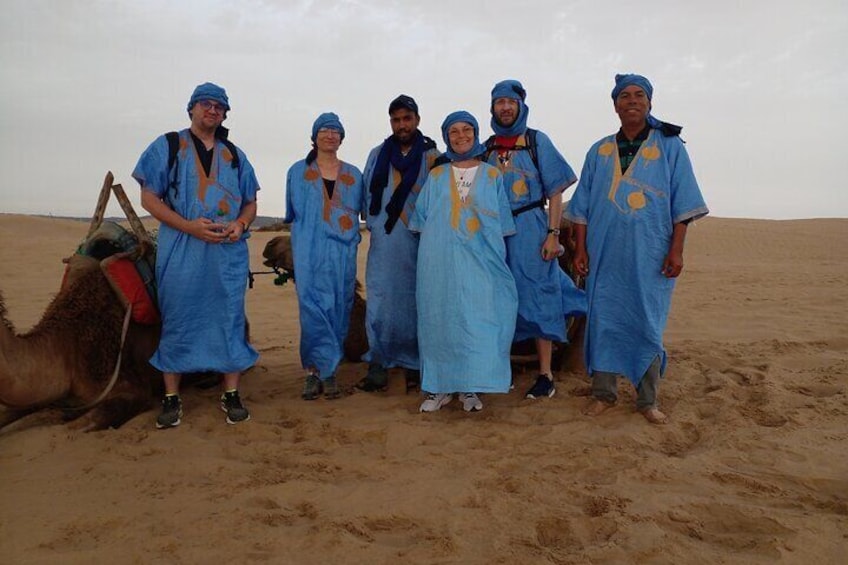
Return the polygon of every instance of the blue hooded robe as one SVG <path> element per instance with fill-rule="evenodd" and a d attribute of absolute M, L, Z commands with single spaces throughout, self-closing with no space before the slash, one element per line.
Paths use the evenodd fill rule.
<path fill-rule="evenodd" d="M 307 165 L 304 159 L 294 164 L 287 173 L 286 190 L 286 223 L 291 223 L 291 238 L 295 272 L 295 283 L 299 306 L 301 332 L 300 347 L 301 362 L 305 369 L 316 368 L 322 381 L 332 377 L 343 356 L 343 344 L 347 335 L 355 288 L 357 247 L 361 239 L 359 228 L 359 216 L 363 208 L 363 189 L 361 173 L 355 166 L 341 161 L 332 199 L 328 197 L 317 162 Z"/>
<path fill-rule="evenodd" d="M 156 264 L 159 309 L 162 317 L 162 333 L 157 351 L 149 362 L 163 372 L 179 373 L 213 371 L 225 373 L 242 371 L 255 364 L 258 354 L 245 339 L 245 294 L 249 271 L 248 232 L 238 241 L 210 244 L 162 223 L 159 229 Z M 231 163 L 233 157 L 224 143 L 216 139 L 209 177 L 205 174 L 189 130 L 179 131 L 179 148 L 174 168 L 168 170 L 169 145 L 164 135 L 156 139 L 141 156 L 132 174 L 143 189 L 154 193 L 180 215 L 190 221 L 202 217 L 224 224 L 236 220 L 244 204 L 255 201 L 259 186 L 252 167 L 243 153 L 238 149 L 239 167 L 233 170 Z M 175 177 L 172 184 L 168 177 Z"/>
<path fill-rule="evenodd" d="M 648 137 L 642 144 L 636 157 L 622 175 L 616 136 L 611 135 L 595 143 L 587 154 L 579 184 L 563 216 L 574 222 L 587 225 L 587 248 L 590 270 L 585 282 L 588 304 L 585 349 L 586 366 L 590 375 L 596 371 L 615 373 L 625 376 L 637 387 L 646 371 L 657 356 L 661 358 L 663 372 L 666 360 L 662 339 L 676 279 L 665 277 L 660 271 L 668 252 L 675 223 L 704 216 L 708 213 L 683 143 L 678 136 L 664 136 L 658 129 L 651 129 Z"/>
<path fill-rule="evenodd" d="M 507 239 L 507 260 L 518 288 L 519 304 L 514 341 L 522 341 L 533 337 L 562 342 L 566 341 L 565 315 L 585 312 L 585 295 L 561 269 L 557 260 L 544 260 L 541 255 L 541 250 L 548 235 L 549 219 L 544 207 L 539 206 L 515 215 L 516 235 Z M 527 146 L 526 134 L 529 109 L 524 100 L 526 94 L 521 83 L 515 80 L 505 80 L 496 84 L 492 91 L 492 104 L 499 98 L 511 98 L 519 104 L 519 114 L 515 122 L 508 128 L 501 125 L 492 116 L 491 127 L 498 136 L 517 136 L 516 149 L 506 152 L 502 157 L 496 149 L 489 154 L 488 163 L 500 169 L 512 211 L 546 199 L 561 198 L 561 194 L 577 180 L 574 171 L 544 132 L 535 133 L 538 168 L 534 163 L 529 151 L 520 149 Z"/>

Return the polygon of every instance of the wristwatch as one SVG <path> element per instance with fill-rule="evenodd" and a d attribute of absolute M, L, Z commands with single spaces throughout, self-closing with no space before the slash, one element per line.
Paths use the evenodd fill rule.
<path fill-rule="evenodd" d="M 547 231 L 548 234 L 552 234 L 557 236 L 560 235 L 560 229 L 558 228 L 549 228 Z"/>

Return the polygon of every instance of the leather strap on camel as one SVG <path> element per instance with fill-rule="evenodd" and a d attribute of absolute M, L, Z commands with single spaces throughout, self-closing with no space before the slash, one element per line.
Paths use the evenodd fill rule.
<path fill-rule="evenodd" d="M 115 368 L 107 385 L 97 398 L 81 406 L 62 406 L 63 410 L 85 411 L 90 409 L 102 402 L 112 390 L 117 381 L 120 371 L 123 349 L 125 344 L 132 313 L 132 304 L 126 306 L 126 311 L 123 322 L 120 346 Z"/>

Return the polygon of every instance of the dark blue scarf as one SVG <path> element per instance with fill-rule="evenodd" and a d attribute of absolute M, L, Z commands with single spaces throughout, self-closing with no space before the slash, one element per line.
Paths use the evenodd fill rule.
<path fill-rule="evenodd" d="M 384 141 L 377 159 L 369 188 L 371 196 L 369 215 L 380 215 L 384 189 L 388 186 L 390 166 L 401 173 L 401 181 L 394 191 L 390 200 L 386 206 L 387 218 L 385 225 L 386 234 L 390 234 L 398 219 L 403 209 L 408 196 L 418 178 L 424 153 L 436 147 L 435 142 L 424 136 L 420 131 L 416 131 L 410 151 L 404 156 L 394 135 L 389 137 Z"/>

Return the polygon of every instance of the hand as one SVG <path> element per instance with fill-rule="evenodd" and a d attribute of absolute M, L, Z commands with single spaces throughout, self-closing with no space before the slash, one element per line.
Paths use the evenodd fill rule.
<path fill-rule="evenodd" d="M 549 261 L 557 258 L 559 253 L 559 242 L 557 237 L 550 233 L 545 239 L 541 251 L 541 255 L 544 261 Z"/>
<path fill-rule="evenodd" d="M 662 268 L 662 274 L 667 278 L 675 278 L 679 276 L 683 268 L 683 257 L 682 252 L 673 250 L 665 257 Z"/>
<path fill-rule="evenodd" d="M 225 238 L 225 226 L 221 224 L 212 221 L 207 218 L 200 217 L 189 222 L 189 234 L 208 243 L 221 243 Z"/>
<path fill-rule="evenodd" d="M 589 271 L 589 259 L 585 247 L 579 246 L 575 249 L 574 255 L 572 260 L 572 264 L 577 274 L 584 277 L 588 275 Z"/>
<path fill-rule="evenodd" d="M 244 233 L 244 227 L 242 223 L 236 220 L 228 223 L 224 231 L 225 236 L 232 242 L 238 241 Z"/>

